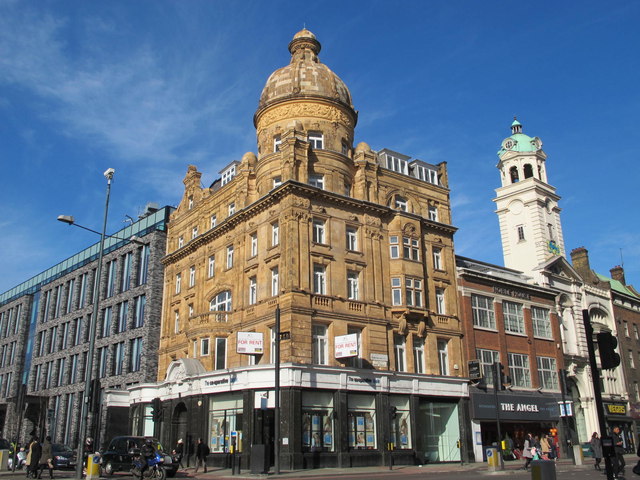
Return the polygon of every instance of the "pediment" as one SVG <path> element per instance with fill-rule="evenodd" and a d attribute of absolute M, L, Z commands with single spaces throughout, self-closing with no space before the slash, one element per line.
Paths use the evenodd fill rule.
<path fill-rule="evenodd" d="M 172 362 L 168 365 L 165 381 L 176 383 L 182 381 L 184 378 L 196 376 L 206 372 L 205 368 L 198 359 L 184 358 Z"/>
<path fill-rule="evenodd" d="M 553 275 L 562 277 L 581 283 L 584 282 L 577 272 L 564 256 L 554 256 L 539 265 L 533 269 L 549 275 Z"/>

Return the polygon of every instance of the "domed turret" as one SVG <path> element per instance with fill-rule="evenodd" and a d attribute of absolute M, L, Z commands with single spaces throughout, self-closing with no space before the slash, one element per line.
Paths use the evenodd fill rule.
<path fill-rule="evenodd" d="M 290 64 L 277 70 L 268 78 L 260 98 L 258 109 L 255 116 L 256 122 L 261 113 L 270 106 L 280 102 L 296 98 L 319 98 L 336 102 L 347 108 L 354 117 L 356 116 L 353 106 L 350 92 L 344 82 L 324 64 L 320 62 L 318 57 L 321 47 L 314 34 L 304 28 L 295 35 L 289 45 L 291 56 Z"/>

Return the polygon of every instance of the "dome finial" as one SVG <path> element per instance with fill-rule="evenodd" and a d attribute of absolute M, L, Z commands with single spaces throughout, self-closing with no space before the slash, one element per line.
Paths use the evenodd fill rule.
<path fill-rule="evenodd" d="M 519 122 L 518 121 L 516 116 L 514 116 L 514 120 L 511 126 L 512 134 L 522 133 L 522 124 Z"/>
<path fill-rule="evenodd" d="M 316 37 L 313 33 L 306 29 L 306 23 L 304 29 L 295 34 L 288 47 L 290 52 L 292 55 L 292 61 L 297 58 L 306 51 L 310 52 L 314 61 L 321 50 L 321 44 L 317 41 Z"/>

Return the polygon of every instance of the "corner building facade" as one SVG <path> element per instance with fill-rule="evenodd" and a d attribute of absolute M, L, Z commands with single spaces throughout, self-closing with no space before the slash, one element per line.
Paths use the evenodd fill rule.
<path fill-rule="evenodd" d="M 187 170 L 184 195 L 169 224 L 158 383 L 131 388 L 133 433 L 149 433 L 150 424 L 143 422 L 155 397 L 162 401 L 162 419 L 152 427 L 165 445 L 183 438 L 188 445 L 201 436 L 210 445 L 212 464 L 224 464 L 234 438 L 246 468 L 258 445 L 265 445 L 268 466 L 273 463 L 274 427 L 275 308 L 281 311 L 280 465 L 284 468 L 379 465 L 393 455 L 395 463 L 461 460 L 457 443 L 468 426 L 468 389 L 456 297 L 454 252 L 446 164 L 432 165 L 386 149 L 375 153 L 365 142 L 352 147 L 357 116 L 347 86 L 317 58 L 321 46 L 312 33 L 302 29 L 289 44 L 291 63 L 273 73 L 266 82 L 254 119 L 259 154 L 248 153 L 224 169 L 210 188 L 201 188 L 201 173 L 192 165 Z"/>

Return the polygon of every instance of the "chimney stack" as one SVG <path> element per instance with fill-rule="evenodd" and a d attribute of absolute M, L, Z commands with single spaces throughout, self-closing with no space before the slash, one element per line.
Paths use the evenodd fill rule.
<path fill-rule="evenodd" d="M 587 249 L 584 247 L 579 247 L 574 249 L 570 252 L 573 267 L 584 280 L 585 280 L 591 277 L 591 271 L 588 253 Z"/>
<path fill-rule="evenodd" d="M 610 269 L 611 278 L 620 282 L 624 285 L 626 286 L 626 282 L 623 267 L 618 265 Z"/>

